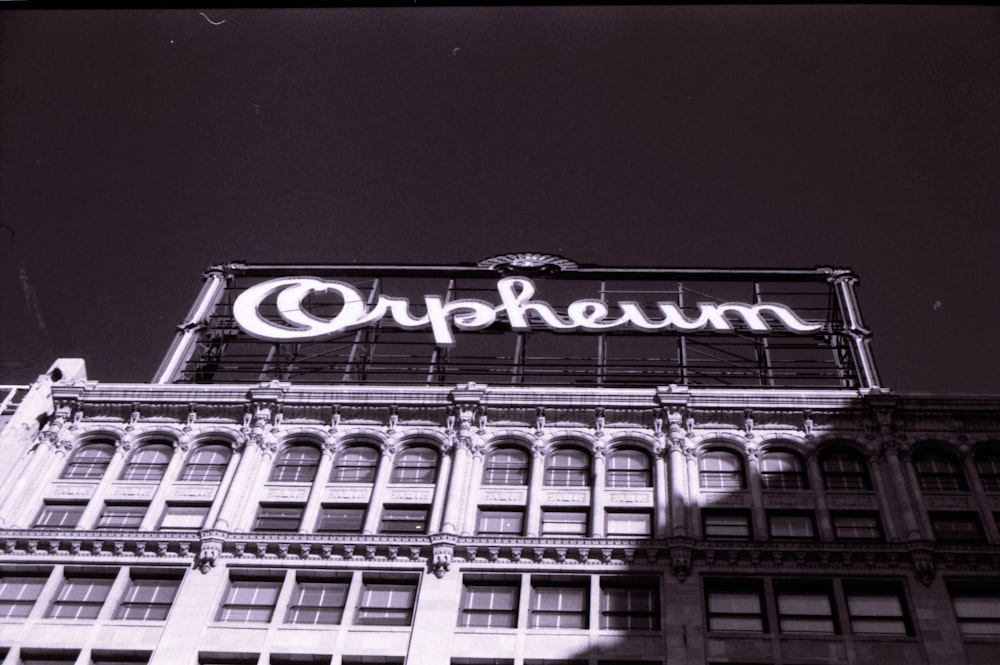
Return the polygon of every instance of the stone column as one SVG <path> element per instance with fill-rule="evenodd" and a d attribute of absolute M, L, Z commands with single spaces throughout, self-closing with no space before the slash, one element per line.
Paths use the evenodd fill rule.
<path fill-rule="evenodd" d="M 757 540 L 769 540 L 770 536 L 765 508 L 763 489 L 759 466 L 759 450 L 754 446 L 748 445 L 746 450 L 747 470 L 747 479 L 751 495 L 752 514 L 755 536 Z"/>
<path fill-rule="evenodd" d="M 687 497 L 688 475 L 687 465 L 684 455 L 684 440 L 671 440 L 668 447 L 670 460 L 670 527 L 663 530 L 663 536 L 688 537 L 688 521 L 687 517 L 688 501 Z M 657 485 L 660 481 L 659 477 L 664 461 L 661 454 L 657 456 Z"/>
<path fill-rule="evenodd" d="M 990 500 L 983 485 L 970 449 L 968 445 L 963 444 L 960 448 L 960 453 L 965 476 L 968 480 L 969 486 L 974 498 L 987 541 L 991 543 L 1000 543 L 1000 534 L 992 512 Z"/>
<path fill-rule="evenodd" d="M 877 451 L 867 456 L 872 484 L 885 532 L 886 539 L 892 542 L 902 540 L 905 534 L 905 528 L 900 522 L 900 515 L 894 508 L 894 502 L 890 499 L 895 493 L 890 483 L 885 480 L 883 466 L 880 453 Z"/>
<path fill-rule="evenodd" d="M 897 502 L 895 508 L 901 516 L 906 540 L 927 540 L 929 531 L 921 528 L 921 524 L 926 520 L 926 513 L 918 520 L 915 510 L 919 509 L 923 512 L 922 502 L 919 502 L 919 492 L 912 492 L 910 487 L 917 487 L 917 481 L 907 453 L 898 442 L 892 439 L 884 439 L 882 443 L 882 450 L 885 457 Z M 901 459 L 904 455 L 907 459 L 905 465 Z"/>
<path fill-rule="evenodd" d="M 216 524 L 220 514 L 221 509 L 232 486 L 234 478 L 243 459 L 243 445 L 235 442 L 232 446 L 233 451 L 228 463 L 224 474 L 217 489 L 216 494 L 205 520 L 202 529 L 225 528 Z"/>
<path fill-rule="evenodd" d="M 822 475 L 817 455 L 813 454 L 806 458 L 806 468 L 809 484 L 812 488 L 815 499 L 819 536 L 820 540 L 828 542 L 835 540 L 832 521 L 824 489 Z"/>
<path fill-rule="evenodd" d="M 462 535 L 467 536 L 475 532 L 478 503 L 478 495 L 483 473 L 484 459 L 486 451 L 486 446 L 478 442 L 471 445 L 470 449 L 471 455 L 471 464 L 469 468 L 466 495 L 466 509 L 463 522 L 459 527 Z"/>
<path fill-rule="evenodd" d="M 456 438 L 452 450 L 453 461 L 451 465 L 451 472 L 448 481 L 448 492 L 441 531 L 450 534 L 458 534 L 458 524 L 463 496 L 462 497 L 465 482 L 469 453 L 467 442 Z"/>
<path fill-rule="evenodd" d="M 653 537 L 662 539 L 668 535 L 668 516 L 674 503 L 669 498 L 673 488 L 673 482 L 668 487 L 667 474 L 667 464 L 664 457 L 666 450 L 659 441 L 653 452 L 653 482 L 654 498 Z"/>
<path fill-rule="evenodd" d="M 532 460 L 529 477 L 527 500 L 527 519 L 526 536 L 531 537 L 536 537 L 540 535 L 541 521 L 541 506 L 544 476 L 545 446 L 540 442 L 536 442 L 532 447 Z"/>
<path fill-rule="evenodd" d="M 606 465 L 607 447 L 602 442 L 598 442 L 593 447 L 592 463 L 591 510 L 591 536 L 595 538 L 603 538 L 605 534 L 605 527 Z"/>
<path fill-rule="evenodd" d="M 384 442 L 381 446 L 381 458 L 373 486 L 363 529 L 363 534 L 374 534 L 378 529 L 383 501 L 391 473 L 393 458 L 396 449 L 394 444 L 390 442 Z"/>
<path fill-rule="evenodd" d="M 689 537 L 702 538 L 702 525 L 700 515 L 700 508 L 703 504 L 703 498 L 701 494 L 697 452 L 694 447 L 684 447 L 681 451 L 687 471 L 688 503 L 686 512 Z"/>
<path fill-rule="evenodd" d="M 146 513 L 140 525 L 140 530 L 146 531 L 155 529 L 161 514 L 166 496 L 174 485 L 184 464 L 188 445 L 174 441 L 174 449 L 166 469 L 149 502 Z"/>
<path fill-rule="evenodd" d="M 451 501 L 451 480 L 453 471 L 452 454 L 454 444 L 445 444 L 441 449 L 440 463 L 427 529 L 428 533 L 436 533 L 441 531 L 446 502 Z"/>
<path fill-rule="evenodd" d="M 308 533 L 314 531 L 320 510 L 323 497 L 331 472 L 336 451 L 336 440 L 329 439 L 321 446 L 321 455 L 315 478 L 308 497 L 299 529 L 299 533 Z"/>

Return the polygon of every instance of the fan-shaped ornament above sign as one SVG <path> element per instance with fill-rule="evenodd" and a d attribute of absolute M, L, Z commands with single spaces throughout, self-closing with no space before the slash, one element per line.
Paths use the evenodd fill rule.
<path fill-rule="evenodd" d="M 513 253 L 500 255 L 485 259 L 477 263 L 479 268 L 491 270 L 502 273 L 541 274 L 577 270 L 578 264 L 573 261 L 554 254 L 530 253 Z"/>

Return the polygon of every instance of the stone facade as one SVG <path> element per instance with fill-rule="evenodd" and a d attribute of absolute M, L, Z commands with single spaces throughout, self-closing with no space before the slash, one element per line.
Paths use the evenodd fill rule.
<path fill-rule="evenodd" d="M 764 664 L 908 662 L 941 665 L 996 663 L 1000 644 L 1000 398 L 905 395 L 882 390 L 552 387 L 461 385 L 449 387 L 355 386 L 106 384 L 87 380 L 81 361 L 62 360 L 6 407 L 0 464 L 1 663 L 294 663 L 448 665 L 573 663 Z"/>

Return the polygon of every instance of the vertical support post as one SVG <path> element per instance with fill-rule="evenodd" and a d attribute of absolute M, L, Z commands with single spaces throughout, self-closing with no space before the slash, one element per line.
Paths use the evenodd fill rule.
<path fill-rule="evenodd" d="M 844 331 L 849 339 L 851 352 L 861 389 L 876 389 L 881 387 L 880 381 L 870 347 L 871 331 L 866 328 L 862 319 L 854 287 L 858 280 L 854 274 L 847 270 L 827 269 L 829 281 L 835 290 L 844 326 Z"/>
<path fill-rule="evenodd" d="M 230 277 L 221 266 L 213 266 L 204 275 L 205 280 L 198 298 L 185 319 L 184 323 L 180 325 L 168 352 L 153 378 L 152 384 L 166 384 L 175 381 L 179 375 L 184 364 L 190 357 L 197 340 L 200 326 L 205 323 L 220 300 L 226 283 Z"/>

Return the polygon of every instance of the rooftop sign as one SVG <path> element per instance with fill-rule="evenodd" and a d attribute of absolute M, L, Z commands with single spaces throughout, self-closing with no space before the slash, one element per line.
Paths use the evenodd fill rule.
<path fill-rule="evenodd" d="M 473 263 L 443 265 L 281 264 L 233 263 L 210 267 L 197 300 L 179 327 L 172 346 L 153 380 L 159 383 L 255 383 L 274 380 L 327 385 L 363 384 L 452 385 L 459 383 L 627 387 L 677 385 L 729 387 L 876 387 L 878 382 L 849 270 L 826 268 L 802 269 L 716 269 L 594 266 L 551 255 L 524 253 L 497 256 Z"/>
<path fill-rule="evenodd" d="M 274 341 L 317 340 L 378 322 L 388 316 L 401 328 L 409 330 L 431 329 L 436 344 L 445 347 L 455 346 L 454 328 L 463 331 L 483 330 L 494 324 L 499 314 L 506 314 L 511 331 L 530 331 L 532 317 L 544 328 L 554 331 L 602 332 L 627 328 L 644 332 L 691 332 L 708 330 L 726 333 L 735 331 L 731 317 L 754 333 L 769 333 L 773 329 L 763 315 L 768 315 L 788 331 L 797 334 L 813 333 L 823 328 L 823 323 L 808 323 L 783 304 L 767 302 L 749 303 L 698 303 L 697 314 L 690 316 L 676 302 L 660 301 L 654 304 L 655 313 L 648 313 L 639 301 L 618 301 L 614 309 L 600 299 L 580 299 L 569 303 L 562 314 L 546 301 L 533 299 L 537 287 L 531 278 L 510 276 L 495 282 L 500 304 L 474 299 L 445 300 L 442 295 L 423 295 L 423 314 L 413 314 L 409 298 L 381 294 L 370 308 L 358 288 L 342 281 L 297 277 L 270 280 L 252 286 L 238 296 L 233 305 L 234 319 L 244 331 L 260 339 Z M 323 318 L 313 315 L 305 302 L 309 296 L 318 293 L 333 293 L 343 302 L 342 308 L 334 317 Z M 265 318 L 261 312 L 262 302 L 275 295 L 280 322 Z"/>

